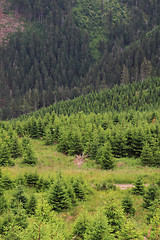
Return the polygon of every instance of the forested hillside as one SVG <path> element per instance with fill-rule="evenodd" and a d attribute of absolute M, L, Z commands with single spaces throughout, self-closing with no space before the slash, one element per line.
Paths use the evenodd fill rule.
<path fill-rule="evenodd" d="M 152 1 L 147 0 L 131 1 L 116 0 L 104 1 L 100 0 L 90 1 L 67 1 L 63 0 L 45 1 L 22 1 L 12 0 L 9 2 L 6 0 L 5 14 L 16 14 L 20 15 L 25 23 L 24 30 L 8 36 L 8 44 L 1 44 L 0 51 L 0 117 L 3 119 L 16 117 L 21 114 L 30 112 L 49 105 L 60 100 L 71 99 L 82 94 L 86 94 L 90 92 L 112 87 L 115 84 L 123 84 L 135 81 L 141 81 L 150 76 L 159 76 L 159 43 L 160 27 L 159 29 L 160 17 L 159 10 L 160 8 L 158 0 Z"/>
<path fill-rule="evenodd" d="M 45 240 L 75 240 L 129 240 L 133 239 L 142 240 L 159 240 L 160 236 L 159 226 L 160 214 L 160 168 L 160 120 L 159 103 L 160 78 L 152 78 L 139 82 L 135 82 L 121 86 L 115 86 L 108 91 L 104 90 L 98 93 L 93 93 L 70 100 L 62 101 L 32 113 L 20 116 L 19 118 L 0 122 L 0 239 L 25 240 L 32 240 L 36 239 Z"/>

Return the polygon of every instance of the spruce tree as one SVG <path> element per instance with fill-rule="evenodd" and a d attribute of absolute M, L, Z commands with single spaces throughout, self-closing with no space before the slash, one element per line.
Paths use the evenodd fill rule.
<path fill-rule="evenodd" d="M 27 210 L 27 214 L 34 215 L 35 213 L 37 202 L 35 196 L 36 195 L 32 195 L 29 201 L 28 200 Z"/>
<path fill-rule="evenodd" d="M 22 163 L 31 165 L 35 165 L 37 162 L 37 158 L 35 157 L 33 152 L 30 146 L 28 145 L 27 145 L 24 151 Z"/>
<path fill-rule="evenodd" d="M 94 216 L 91 222 L 88 226 L 85 232 L 84 236 L 84 240 L 113 240 L 114 238 L 111 234 L 111 228 L 108 223 L 106 215 L 102 211 L 100 208 Z"/>
<path fill-rule="evenodd" d="M 61 176 L 58 177 L 58 178 L 51 188 L 49 199 L 49 202 L 53 210 L 57 211 L 59 212 L 69 208 L 71 204 L 71 199 L 70 199 L 68 194 L 67 189 Z"/>
<path fill-rule="evenodd" d="M 18 137 L 15 135 L 13 135 L 10 140 L 10 149 L 11 157 L 16 158 L 22 155 L 22 150 L 20 144 L 18 140 Z"/>
<path fill-rule="evenodd" d="M 6 144 L 2 144 L 0 147 L 0 166 L 4 166 L 13 165 L 13 162 L 11 161 L 9 148 L 8 147 Z"/>
<path fill-rule="evenodd" d="M 144 194 L 144 184 L 143 186 L 142 178 L 140 177 L 138 177 L 135 183 L 135 186 L 132 190 L 132 192 L 133 194 L 142 195 Z"/>
<path fill-rule="evenodd" d="M 104 169 L 112 169 L 114 166 L 114 158 L 113 158 L 111 146 L 109 142 L 106 142 L 103 147 L 102 145 L 98 150 L 96 157 L 98 163 L 100 163 L 101 167 Z"/>
<path fill-rule="evenodd" d="M 133 203 L 131 197 L 128 195 L 127 195 L 123 198 L 122 203 L 122 207 L 125 213 L 127 214 L 134 215 L 135 213 L 135 209 L 133 207 Z"/>
<path fill-rule="evenodd" d="M 143 150 L 142 148 L 141 156 L 140 156 L 142 164 L 145 165 L 151 165 L 153 164 L 154 156 L 153 158 L 153 153 L 151 149 L 149 144 L 146 142 L 144 145 Z"/>
<path fill-rule="evenodd" d="M 158 196 L 159 195 L 158 190 L 158 189 L 157 185 L 150 185 L 147 190 L 143 197 L 143 202 L 144 200 L 143 205 L 144 208 L 149 208 L 151 205 L 152 207 L 152 205 L 154 201 Z"/>

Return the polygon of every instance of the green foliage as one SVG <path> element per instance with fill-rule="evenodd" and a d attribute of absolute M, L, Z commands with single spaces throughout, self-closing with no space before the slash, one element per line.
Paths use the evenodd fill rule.
<path fill-rule="evenodd" d="M 134 215 L 135 213 L 135 209 L 133 207 L 133 202 L 130 196 L 128 195 L 126 195 L 122 200 L 122 208 L 123 208 L 125 213 L 127 214 Z"/>
<path fill-rule="evenodd" d="M 23 156 L 23 158 L 22 163 L 30 165 L 35 165 L 37 161 L 37 158 L 35 157 L 33 152 L 30 146 L 27 146 L 24 151 Z"/>
<path fill-rule="evenodd" d="M 75 194 L 77 199 L 82 200 L 84 200 L 86 196 L 87 192 L 87 191 L 86 187 L 82 179 L 80 178 L 76 178 L 78 179 L 73 178 L 71 182 L 72 182 L 72 184 L 73 190 Z"/>
<path fill-rule="evenodd" d="M 121 230 L 124 224 L 125 218 L 123 210 L 121 207 L 121 204 L 116 201 L 114 200 L 116 199 L 111 198 L 107 200 L 105 208 L 105 214 L 108 220 L 108 224 L 110 225 L 111 229 L 112 232 L 115 233 L 118 231 L 122 231 Z"/>
<path fill-rule="evenodd" d="M 32 215 L 36 214 L 35 213 L 35 209 L 36 210 L 37 203 L 36 199 L 34 195 L 32 195 L 28 202 L 27 209 L 27 214 Z"/>
<path fill-rule="evenodd" d="M 6 144 L 2 144 L 0 147 L 0 166 L 6 166 L 13 165 L 13 162 L 11 161 L 9 148 L 8 147 Z"/>
<path fill-rule="evenodd" d="M 2 192 L 0 192 L 0 214 L 1 214 L 6 211 L 7 207 L 6 199 L 5 198 Z M 0 191 L 1 191 L 1 190 L 0 189 Z"/>
<path fill-rule="evenodd" d="M 53 136 L 51 131 L 50 128 L 47 128 L 45 132 L 45 134 L 43 138 L 44 140 L 45 145 L 49 145 L 53 144 Z"/>
<path fill-rule="evenodd" d="M 155 185 L 150 185 L 145 193 L 143 197 L 143 206 L 144 208 L 148 208 L 152 205 L 154 201 L 158 196 L 158 187 Z"/>
<path fill-rule="evenodd" d="M 156 210 L 150 222 L 152 227 L 151 230 L 150 239 L 152 240 L 156 239 L 158 240 L 160 237 L 160 230 L 159 232 L 160 224 L 159 226 L 160 220 L 160 208 L 159 205 L 156 209 Z"/>
<path fill-rule="evenodd" d="M 79 215 L 74 224 L 72 232 L 73 236 L 76 236 L 81 239 L 84 239 L 84 236 L 87 229 L 91 222 L 88 212 L 84 211 L 83 213 L 79 214 Z"/>
<path fill-rule="evenodd" d="M 10 149 L 11 157 L 16 158 L 22 155 L 22 150 L 20 144 L 18 140 L 18 137 L 15 135 L 13 135 L 10 140 Z"/>
<path fill-rule="evenodd" d="M 110 234 L 111 230 L 110 226 L 108 225 L 107 218 L 104 213 L 100 210 L 98 211 L 97 211 L 92 220 L 88 226 L 85 232 L 84 237 L 85 240 L 112 240 L 115 238 Z"/>
<path fill-rule="evenodd" d="M 71 205 L 71 200 L 68 193 L 67 188 L 62 177 L 60 175 L 56 180 L 51 188 L 49 198 L 49 202 L 51 206 L 52 210 L 58 211 L 59 212 L 69 208 Z"/>
<path fill-rule="evenodd" d="M 135 223 L 130 220 L 132 219 L 126 219 L 125 223 L 122 228 L 118 235 L 118 239 L 123 240 L 139 239 L 143 239 L 143 234 L 138 230 L 137 232 L 137 227 Z"/>
<path fill-rule="evenodd" d="M 29 187 L 36 187 L 37 184 L 39 180 L 39 176 L 38 173 L 34 172 L 36 173 L 29 173 L 24 175 L 25 181 L 25 185 Z"/>
<path fill-rule="evenodd" d="M 52 210 L 52 206 L 50 205 L 49 204 L 47 200 L 45 199 L 44 198 L 42 194 L 42 197 L 38 199 L 37 204 L 35 211 L 35 215 L 39 222 L 40 223 L 44 222 L 48 222 L 51 216 Z"/>
<path fill-rule="evenodd" d="M 14 183 L 10 177 L 6 175 L 5 174 L 2 178 L 3 188 L 6 190 L 12 189 L 14 187 Z"/>
<path fill-rule="evenodd" d="M 132 189 L 132 193 L 134 194 L 143 195 L 144 193 L 144 187 L 143 182 L 141 177 L 138 177 L 135 183 L 135 187 Z"/>
<path fill-rule="evenodd" d="M 98 150 L 96 157 L 98 163 L 100 163 L 101 167 L 104 169 L 112 169 L 114 166 L 114 159 L 112 153 L 111 147 L 109 142 L 107 143 L 105 143 L 103 147 L 102 145 Z"/>
<path fill-rule="evenodd" d="M 17 186 L 16 191 L 12 199 L 11 203 L 11 207 L 14 211 L 16 214 L 17 209 L 21 204 L 21 208 L 22 206 L 25 210 L 27 208 L 27 204 L 28 200 L 24 193 L 24 191 L 22 187 L 21 186 Z"/>
<path fill-rule="evenodd" d="M 153 158 L 153 153 L 148 143 L 145 143 L 145 144 L 142 150 L 141 156 L 141 160 L 143 165 L 153 165 L 154 157 Z"/>

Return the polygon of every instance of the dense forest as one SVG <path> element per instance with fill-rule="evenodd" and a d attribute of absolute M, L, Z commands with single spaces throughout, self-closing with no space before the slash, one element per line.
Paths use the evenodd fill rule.
<path fill-rule="evenodd" d="M 79 95 L 110 88 L 115 84 L 122 85 L 129 82 L 138 81 L 142 81 L 149 76 L 159 76 L 159 37 L 160 31 L 159 24 L 160 20 L 159 9 L 159 1 L 146 1 L 142 0 L 138 1 L 131 1 L 116 0 L 104 1 L 100 0 L 92 1 L 84 0 L 86 1 L 56 1 L 21 1 L 11 0 L 9 5 L 6 0 L 5 11 L 6 14 L 18 14 L 22 16 L 25 22 L 25 30 L 9 35 L 8 44 L 1 44 L 0 49 L 0 113 L 1 119 L 12 118 L 19 116 L 21 114 L 30 112 L 49 105 L 60 100 L 71 99 Z"/>

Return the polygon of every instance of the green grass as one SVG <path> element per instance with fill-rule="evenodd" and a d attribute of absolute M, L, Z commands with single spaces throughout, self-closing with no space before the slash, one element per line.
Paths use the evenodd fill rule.
<path fill-rule="evenodd" d="M 149 184 L 158 180 L 160 175 L 160 169 L 148 167 L 144 167 L 140 165 L 140 159 L 128 158 L 124 158 L 116 159 L 116 164 L 114 170 L 100 170 L 93 160 L 87 159 L 81 168 L 77 167 L 74 162 L 75 156 L 68 156 L 61 153 L 57 152 L 57 145 L 47 146 L 44 145 L 43 141 L 35 140 L 31 140 L 32 148 L 38 160 L 37 164 L 34 166 L 21 165 L 22 157 L 15 160 L 15 165 L 11 167 L 2 167 L 2 173 L 14 180 L 24 176 L 27 173 L 37 173 L 45 179 L 55 179 L 58 172 L 60 172 L 65 179 L 73 177 L 81 177 L 91 188 L 91 192 L 87 195 L 85 200 L 77 202 L 76 206 L 73 206 L 68 210 L 58 214 L 58 216 L 64 219 L 69 232 L 70 232 L 74 222 L 81 212 L 88 211 L 91 215 L 95 213 L 96 209 L 100 207 L 105 207 L 109 198 L 113 198 L 120 206 L 122 204 L 122 200 L 126 194 L 130 194 L 133 200 L 133 206 L 136 211 L 135 215 L 131 220 L 137 224 L 137 229 L 142 230 L 145 236 L 148 232 L 149 228 L 146 221 L 147 211 L 142 206 L 143 200 L 143 196 L 131 195 L 131 190 L 132 189 L 120 190 L 119 188 L 106 190 L 98 190 L 98 186 L 111 183 L 127 184 L 134 183 L 139 176 L 141 176 L 144 182 Z M 34 192 L 37 200 L 42 198 L 48 200 L 50 189 L 37 193 L 34 188 L 23 187 L 26 196 L 29 200 L 31 196 Z M 5 191 L 4 195 L 7 200 L 8 207 L 16 190 L 14 187 L 13 189 Z M 32 217 L 27 219 L 31 225 L 34 220 Z"/>
<path fill-rule="evenodd" d="M 68 156 L 61 153 L 57 152 L 57 145 L 45 146 L 43 141 L 35 140 L 31 140 L 32 148 L 38 160 L 37 164 L 35 166 L 21 165 L 22 158 L 15 159 L 15 166 L 11 167 L 2 167 L 2 171 L 7 175 L 11 176 L 14 180 L 18 176 L 26 174 L 24 173 L 33 172 L 31 173 L 37 172 L 41 176 L 47 178 L 54 175 L 58 172 L 62 172 L 66 177 L 77 176 L 81 176 L 85 178 L 89 183 L 97 183 L 107 181 L 105 182 L 117 183 L 121 184 L 124 183 L 128 184 L 136 182 L 137 177 L 142 176 L 144 183 L 151 183 L 159 179 L 160 173 L 160 168 L 155 168 L 143 166 L 140 165 L 140 159 L 128 158 L 124 158 L 116 159 L 116 167 L 112 170 L 102 170 L 94 163 L 96 162 L 89 159 L 86 159 L 83 165 L 79 168 L 74 162 L 75 156 Z"/>

